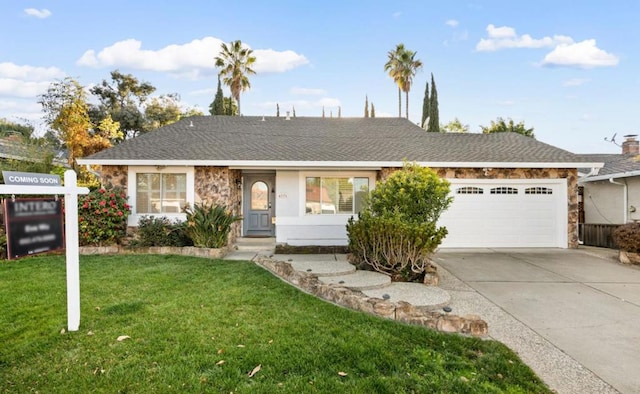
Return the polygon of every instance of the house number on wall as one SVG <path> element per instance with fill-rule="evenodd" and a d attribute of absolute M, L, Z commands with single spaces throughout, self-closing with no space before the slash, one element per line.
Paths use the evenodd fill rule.
<path fill-rule="evenodd" d="M 286 193 L 280 193 L 282 194 L 278 194 L 278 198 L 281 199 L 287 199 L 287 197 L 288 197 Z"/>

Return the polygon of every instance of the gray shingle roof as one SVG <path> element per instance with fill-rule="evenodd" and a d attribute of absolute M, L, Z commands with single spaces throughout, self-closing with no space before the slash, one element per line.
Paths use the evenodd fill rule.
<path fill-rule="evenodd" d="M 331 162 L 344 161 L 367 162 L 395 161 L 442 162 L 459 163 L 470 162 L 559 163 L 575 163 L 587 161 L 574 154 L 516 133 L 476 134 L 458 134 L 428 133 L 403 118 L 326 118 L 298 117 L 287 120 L 282 117 L 254 117 L 203 116 L 188 118 L 124 142 L 112 148 L 95 154 L 86 158 L 93 163 L 137 160 L 142 161 L 157 160 L 182 162 L 192 160 L 266 161 L 314 161 Z"/>
<path fill-rule="evenodd" d="M 640 160 L 638 159 L 638 155 L 630 154 L 580 154 L 579 156 L 588 161 L 603 162 L 604 166 L 599 171 L 597 176 L 611 175 L 620 174 L 637 171 L 640 171 Z"/>

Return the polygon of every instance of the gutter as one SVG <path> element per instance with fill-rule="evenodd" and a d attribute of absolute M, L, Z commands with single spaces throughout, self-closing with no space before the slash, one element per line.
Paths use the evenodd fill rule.
<path fill-rule="evenodd" d="M 600 181 L 608 181 L 612 179 L 624 178 L 629 177 L 640 176 L 640 170 L 636 170 L 632 171 L 624 172 L 619 173 L 604 175 L 590 177 L 584 176 L 579 179 L 579 183 L 591 182 Z"/>
<path fill-rule="evenodd" d="M 623 186 L 623 223 L 627 223 L 628 221 L 628 207 L 627 209 L 628 201 L 628 186 L 625 181 L 625 183 L 615 182 L 613 179 L 615 178 L 609 178 L 609 182 L 616 185 Z"/>

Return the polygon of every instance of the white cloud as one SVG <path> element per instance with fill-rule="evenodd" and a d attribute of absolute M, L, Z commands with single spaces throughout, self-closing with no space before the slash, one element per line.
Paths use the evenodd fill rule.
<path fill-rule="evenodd" d="M 201 89 L 192 91 L 187 94 L 192 95 L 198 96 L 201 95 L 215 95 L 215 94 L 217 90 L 216 88 L 208 88 L 204 89 Z"/>
<path fill-rule="evenodd" d="M 176 76 L 196 79 L 206 75 L 215 75 L 214 57 L 218 55 L 222 41 L 213 37 L 205 37 L 183 44 L 173 44 L 157 50 L 142 49 L 142 42 L 134 39 L 129 39 L 117 42 L 97 52 L 93 50 L 87 50 L 75 63 L 81 66 L 100 67 L 126 67 L 139 70 L 144 70 L 170 73 Z M 276 51 L 272 49 L 258 49 L 253 51 L 257 59 L 254 68 L 257 73 L 282 72 L 310 63 L 305 56 L 290 50 L 282 51 Z"/>
<path fill-rule="evenodd" d="M 516 48 L 533 48 L 554 47 L 561 44 L 571 44 L 575 41 L 570 37 L 561 35 L 554 35 L 552 38 L 547 36 L 539 39 L 533 39 L 530 35 L 526 34 L 518 36 L 514 28 L 506 26 L 498 27 L 491 24 L 486 27 L 488 38 L 483 38 L 476 44 L 476 51 L 496 51 L 501 49 Z"/>
<path fill-rule="evenodd" d="M 393 13 L 392 16 L 393 18 L 398 19 L 402 14 L 402 12 L 398 11 L 397 11 Z"/>
<path fill-rule="evenodd" d="M 0 63 L 0 78 L 8 78 L 35 81 L 44 81 L 59 78 L 63 78 L 66 74 L 61 70 L 55 67 L 37 67 L 26 65 L 21 66 L 8 62 Z"/>
<path fill-rule="evenodd" d="M 34 98 L 41 94 L 45 93 L 50 83 L 45 81 L 40 82 L 32 81 L 25 81 L 17 79 L 7 78 L 0 78 L 0 97 L 11 97 Z"/>
<path fill-rule="evenodd" d="M 451 27 L 457 27 L 459 24 L 460 23 L 456 20 L 452 19 L 445 21 L 445 24 Z"/>
<path fill-rule="evenodd" d="M 565 80 L 562 84 L 562 86 L 567 87 L 571 87 L 580 86 L 590 81 L 589 79 L 581 78 L 572 78 L 574 79 Z"/>
<path fill-rule="evenodd" d="M 49 17 L 53 14 L 47 9 L 43 9 L 27 8 L 28 9 L 24 9 L 24 11 L 26 15 L 35 17 L 40 19 L 44 19 Z"/>
<path fill-rule="evenodd" d="M 564 66 L 584 68 L 603 67 L 613 66 L 617 65 L 619 61 L 618 57 L 603 50 L 597 47 L 595 38 L 581 42 L 558 45 L 554 50 L 546 55 L 541 65 L 558 66 Z"/>
<path fill-rule="evenodd" d="M 294 87 L 290 89 L 290 94 L 295 95 L 311 95 L 320 96 L 328 94 L 325 90 L 321 89 L 304 88 L 298 87 Z"/>

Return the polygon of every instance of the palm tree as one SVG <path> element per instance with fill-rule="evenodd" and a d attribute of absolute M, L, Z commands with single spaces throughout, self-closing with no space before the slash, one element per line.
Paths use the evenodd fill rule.
<path fill-rule="evenodd" d="M 240 116 L 240 93 L 250 88 L 251 86 L 247 76 L 256 73 L 251 67 L 256 61 L 256 57 L 252 55 L 253 51 L 247 47 L 243 47 L 239 39 L 228 44 L 221 43 L 221 50 L 219 54 L 215 59 L 215 64 L 220 70 L 219 75 L 222 76 L 222 81 L 230 88 L 232 97 L 235 99 L 238 105 L 238 113 Z"/>
<path fill-rule="evenodd" d="M 408 50 L 403 52 L 401 57 L 402 69 L 401 90 L 405 92 L 405 96 L 406 98 L 405 102 L 406 118 L 409 119 L 409 92 L 415 75 L 418 70 L 422 68 L 422 61 L 415 59 L 416 52 Z"/>
<path fill-rule="evenodd" d="M 394 81 L 398 86 L 398 96 L 399 110 L 398 117 L 401 117 L 401 93 L 403 77 L 403 67 L 402 58 L 405 51 L 404 44 L 401 43 L 396 46 L 396 49 L 388 52 L 388 62 L 384 65 L 384 69 Z"/>

